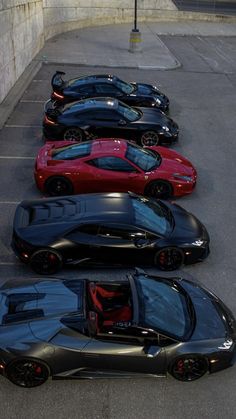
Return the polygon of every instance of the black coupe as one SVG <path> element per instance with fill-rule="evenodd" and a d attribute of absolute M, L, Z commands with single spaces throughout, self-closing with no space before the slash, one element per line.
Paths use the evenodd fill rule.
<path fill-rule="evenodd" d="M 24 201 L 18 205 L 15 213 L 12 246 L 14 251 L 23 262 L 28 263 L 34 271 L 40 274 L 51 274 L 56 272 L 65 264 L 126 265 L 130 266 L 141 265 L 156 265 L 163 270 L 173 270 L 179 268 L 183 263 L 190 264 L 205 259 L 209 252 L 209 237 L 205 228 L 197 218 L 179 206 L 170 202 L 158 201 L 131 193 L 98 193 L 45 199 L 30 201 Z"/>
<path fill-rule="evenodd" d="M 228 367 L 234 363 L 236 354 L 236 322 L 231 312 L 217 297 L 200 285 L 184 279 L 149 276 L 139 269 L 135 275 L 129 275 L 126 280 L 93 282 L 85 279 L 45 279 L 17 280 L 8 282 L 0 289 L 1 309 L 0 328 L 1 334 L 0 357 L 0 372 L 15 384 L 24 387 L 34 387 L 43 384 L 49 377 L 60 378 L 97 378 L 116 377 L 123 378 L 143 376 L 154 377 L 169 374 L 180 381 L 193 381 L 208 373 L 212 373 Z"/>
<path fill-rule="evenodd" d="M 62 77 L 66 74 L 60 71 L 56 71 L 51 80 L 52 90 L 51 99 L 58 104 L 63 104 L 91 97 L 112 97 L 120 100 L 131 106 L 152 107 L 158 108 L 166 112 L 169 108 L 169 98 L 161 92 L 157 87 L 148 84 L 131 82 L 130 84 L 113 75 L 108 74 L 96 75 L 86 75 L 66 81 L 64 81 Z"/>
<path fill-rule="evenodd" d="M 47 140 L 59 140 L 82 141 L 85 139 L 106 138 L 117 137 L 135 141 L 144 146 L 154 146 L 160 143 L 170 144 L 178 139 L 178 125 L 161 111 L 153 108 L 133 108 L 116 99 L 106 97 L 81 100 L 67 105 L 55 106 L 53 101 L 48 101 L 45 105 L 45 115 L 43 123 L 43 131 L 44 135 Z"/>

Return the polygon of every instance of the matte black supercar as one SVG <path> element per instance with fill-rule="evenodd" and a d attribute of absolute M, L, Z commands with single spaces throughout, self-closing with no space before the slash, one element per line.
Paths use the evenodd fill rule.
<path fill-rule="evenodd" d="M 13 250 L 23 262 L 28 263 L 35 272 L 42 274 L 52 274 L 59 270 L 64 264 L 129 265 L 156 265 L 163 270 L 173 270 L 179 268 L 183 263 L 190 264 L 205 259 L 209 252 L 209 237 L 205 228 L 197 218 L 179 206 L 166 201 L 158 201 L 131 193 L 100 193 L 94 194 L 79 195 L 28 201 L 24 201 L 17 207 L 14 220 L 14 227 L 12 243 Z"/>
<path fill-rule="evenodd" d="M 157 87 L 148 84 L 131 82 L 130 84 L 113 75 L 108 74 L 92 75 L 86 75 L 66 81 L 64 81 L 62 77 L 66 74 L 60 71 L 56 71 L 51 80 L 52 90 L 51 99 L 58 104 L 63 104 L 91 97 L 112 97 L 120 100 L 131 106 L 151 107 L 155 107 L 164 111 L 168 111 L 169 107 L 169 98 L 161 92 Z"/>
<path fill-rule="evenodd" d="M 135 141 L 144 146 L 152 146 L 163 143 L 170 144 L 178 139 L 178 125 L 170 118 L 161 111 L 153 108 L 137 108 L 131 107 L 116 99 L 112 98 L 100 98 L 102 97 L 82 100 L 65 105 L 56 106 L 52 100 L 45 103 L 45 116 L 43 122 L 43 131 L 44 135 L 47 140 L 59 140 L 82 141 L 85 139 L 106 138 L 117 137 Z"/>
<path fill-rule="evenodd" d="M 1 335 L 0 354 L 0 372 L 15 384 L 24 387 L 33 387 L 41 385 L 50 377 L 58 378 L 135 377 L 141 376 L 154 377 L 168 373 L 180 381 L 192 381 L 202 377 L 206 372 L 212 373 L 228 367 L 234 363 L 236 354 L 236 322 L 230 310 L 214 295 L 198 284 L 179 278 L 166 278 L 146 275 L 143 271 L 138 270 L 136 274 L 120 281 L 100 281 L 94 282 L 84 279 L 45 279 L 17 280 L 6 283 L 0 290 L 1 308 L 0 331 Z"/>

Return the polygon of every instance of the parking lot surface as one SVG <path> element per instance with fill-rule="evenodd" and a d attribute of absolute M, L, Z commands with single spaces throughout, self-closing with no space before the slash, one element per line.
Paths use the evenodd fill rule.
<path fill-rule="evenodd" d="M 236 198 L 235 189 L 236 167 L 235 163 L 236 143 L 235 105 L 236 101 L 236 57 L 231 52 L 235 38 L 206 37 L 201 40 L 194 36 L 176 37 L 162 35 L 161 39 L 182 65 L 179 69 L 170 71 L 117 68 L 111 72 L 128 81 L 140 81 L 159 85 L 161 89 L 170 99 L 170 115 L 180 126 L 180 140 L 173 148 L 191 160 L 197 169 L 199 176 L 197 186 L 192 195 L 178 200 L 179 204 L 195 214 L 206 225 L 211 238 L 211 252 L 207 260 L 193 266 L 184 267 L 180 275 L 198 279 L 223 299 L 236 315 L 236 287 L 235 274 L 236 266 L 235 247 L 236 227 L 235 216 Z M 1 418 L 35 419 L 44 418 L 118 419 L 147 418 L 153 419 L 190 418 L 234 419 L 235 413 L 236 367 L 214 374 L 192 383 L 180 383 L 171 378 L 149 379 L 80 381 L 76 380 L 50 381 L 40 388 L 26 390 L 15 387 L 1 376 L 0 409 Z M 29 268 L 17 261 L 10 247 L 13 215 L 17 204 L 20 200 L 42 197 L 35 187 L 33 177 L 34 159 L 39 148 L 43 145 L 41 125 L 43 114 L 43 105 L 50 95 L 50 79 L 55 70 L 64 70 L 68 79 L 82 74 L 107 73 L 112 69 L 66 64 L 49 63 L 44 64 L 27 89 L 0 133 L 0 214 L 1 220 L 0 259 L 1 283 L 12 277 L 26 277 L 30 280 L 32 273 Z M 83 277 L 104 278 L 125 276 L 126 271 L 117 269 L 82 270 L 72 269 L 60 272 L 60 277 Z M 149 272 L 157 272 L 154 268 Z"/>

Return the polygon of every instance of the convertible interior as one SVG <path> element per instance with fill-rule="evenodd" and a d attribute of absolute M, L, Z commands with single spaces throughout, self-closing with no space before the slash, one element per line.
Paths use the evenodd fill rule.
<path fill-rule="evenodd" d="M 90 282 L 88 285 L 88 302 L 90 330 L 92 335 L 97 335 L 102 330 L 109 328 L 113 325 L 118 323 L 129 322 L 132 320 L 132 314 L 131 295 L 130 288 L 128 283 L 120 284 L 114 283 Z"/>

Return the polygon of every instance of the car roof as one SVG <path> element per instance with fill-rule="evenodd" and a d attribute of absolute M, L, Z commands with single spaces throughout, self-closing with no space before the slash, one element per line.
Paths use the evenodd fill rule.
<path fill-rule="evenodd" d="M 93 140 L 92 145 L 92 150 L 90 154 L 90 158 L 94 155 L 105 155 L 112 154 L 112 155 L 116 154 L 121 156 L 125 155 L 126 150 L 128 145 L 126 141 L 122 139 L 100 139 L 98 140 Z"/>
<path fill-rule="evenodd" d="M 117 109 L 118 107 L 119 102 L 118 100 L 114 98 L 104 97 L 101 97 L 97 98 L 90 98 L 82 100 L 67 104 L 63 106 L 63 113 L 70 113 L 88 110 L 96 110 L 103 109 L 101 110 L 110 109 Z"/>
<path fill-rule="evenodd" d="M 52 198 L 30 201 L 23 201 L 17 208 L 14 221 L 14 229 L 24 228 L 25 232 L 28 228 L 58 225 L 56 230 L 61 232 L 69 226 L 74 227 L 85 222 L 99 223 L 103 222 L 132 224 L 134 216 L 131 200 L 131 196 L 127 193 L 99 193 L 95 194 L 85 194 L 63 197 Z"/>
<path fill-rule="evenodd" d="M 111 83 L 115 80 L 117 79 L 117 77 L 109 74 L 98 74 L 96 75 L 87 75 L 72 79 L 68 81 L 69 87 L 74 88 L 72 87 L 77 87 L 82 86 L 88 84 L 94 84 L 102 82 Z"/>

